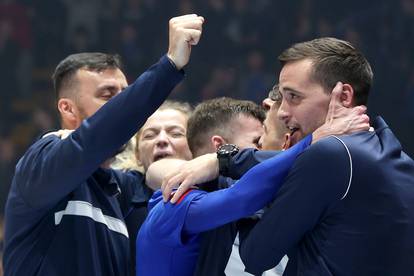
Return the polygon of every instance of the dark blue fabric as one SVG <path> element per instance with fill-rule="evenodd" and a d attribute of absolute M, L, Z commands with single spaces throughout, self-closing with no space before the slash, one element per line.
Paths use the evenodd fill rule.
<path fill-rule="evenodd" d="M 232 179 L 239 179 L 250 169 L 254 166 L 274 156 L 280 152 L 278 151 L 263 151 L 251 148 L 243 149 L 232 158 L 231 157 L 230 162 L 226 176 Z"/>
<path fill-rule="evenodd" d="M 145 175 L 137 171 L 127 171 L 126 174 L 131 175 L 130 179 L 134 181 L 122 181 L 122 193 L 118 197 L 126 226 L 128 231 L 130 243 L 130 248 L 131 264 L 130 275 L 135 275 L 135 265 L 136 241 L 137 234 L 148 213 L 147 204 L 153 193 L 153 192 L 145 183 Z M 115 175 L 126 175 L 120 172 Z"/>
<path fill-rule="evenodd" d="M 178 72 L 164 55 L 159 62 L 144 73 L 131 85 L 107 103 L 67 138 L 62 140 L 53 135 L 39 140 L 31 146 L 18 163 L 6 206 L 4 266 L 6 276 L 15 275 L 60 275 L 127 275 L 129 270 L 129 241 L 127 235 L 111 230 L 104 224 L 86 216 L 72 215 L 63 215 L 60 221 L 56 221 L 59 212 L 65 210 L 69 202 L 83 206 L 104 215 L 108 221 L 124 227 L 123 214 L 116 197 L 124 181 L 131 181 L 132 174 L 114 175 L 113 171 L 98 169 L 101 164 L 115 153 L 138 129 L 165 99 L 173 88 L 183 77 L 182 72 Z"/>
<path fill-rule="evenodd" d="M 150 211 L 146 220 L 140 229 L 137 239 L 137 276 L 156 275 L 175 275 L 180 276 L 193 275 L 199 251 L 199 233 L 212 229 L 252 214 L 261 208 L 273 198 L 282 184 L 284 179 L 297 156 L 310 144 L 312 137 L 308 136 L 292 148 L 256 166 L 250 170 L 234 185 L 229 188 L 208 193 L 204 191 L 196 190 L 190 191 L 178 204 L 163 203 L 160 191 L 154 194 L 149 204 Z"/>
<path fill-rule="evenodd" d="M 285 253 L 289 253 L 289 262 L 284 275 L 364 275 L 414 275 L 414 162 L 401 149 L 401 145 L 381 118 L 375 121 L 375 132 L 362 132 L 346 136 L 326 138 L 313 145 L 297 159 L 271 207 L 241 243 L 241 256 L 247 271 L 256 275 L 276 265 Z M 349 184 L 352 167 L 352 180 Z"/>
<path fill-rule="evenodd" d="M 246 228 L 250 227 L 255 224 L 257 219 L 247 218 L 232 222 L 214 229 L 201 233 L 200 238 L 201 239 L 198 259 L 194 275 L 201 276 L 225 276 L 224 272 L 233 248 L 233 243 L 238 232 L 244 232 Z M 229 169 L 229 174 L 238 179 L 251 168 L 264 161 L 279 154 L 282 151 L 259 151 L 255 149 L 249 148 L 247 149 L 243 149 L 233 157 Z M 220 179 L 226 179 L 229 186 L 219 185 L 215 188 L 224 188 L 232 185 L 234 181 L 230 178 L 220 176 Z"/>

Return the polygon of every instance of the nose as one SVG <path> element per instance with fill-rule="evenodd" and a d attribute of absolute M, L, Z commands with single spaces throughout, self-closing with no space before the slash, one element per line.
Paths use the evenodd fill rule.
<path fill-rule="evenodd" d="M 277 115 L 278 119 L 286 123 L 289 119 L 291 115 L 289 109 L 288 105 L 285 100 L 282 100 L 278 110 Z"/>
<path fill-rule="evenodd" d="M 268 98 L 265 98 L 262 102 L 262 107 L 267 111 L 269 111 L 274 103 L 274 101 L 267 97 Z"/>
<path fill-rule="evenodd" d="M 170 143 L 168 135 L 163 129 L 158 135 L 156 141 L 156 146 L 161 147 L 166 147 Z"/>

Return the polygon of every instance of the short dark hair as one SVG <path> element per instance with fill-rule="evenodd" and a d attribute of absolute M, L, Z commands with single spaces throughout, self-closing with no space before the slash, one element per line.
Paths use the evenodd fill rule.
<path fill-rule="evenodd" d="M 188 121 L 187 132 L 187 137 L 189 148 L 194 155 L 199 150 L 205 147 L 208 144 L 210 135 L 216 134 L 225 137 L 228 132 L 230 122 L 239 115 L 244 115 L 255 118 L 262 122 L 264 121 L 266 115 L 264 109 L 260 106 L 252 101 L 240 100 L 225 97 L 221 97 L 205 101 L 197 105 L 194 110 Z"/>
<path fill-rule="evenodd" d="M 289 62 L 305 59 L 310 59 L 313 64 L 312 78 L 323 86 L 330 93 L 338 81 L 350 84 L 354 90 L 354 105 L 367 104 L 368 96 L 373 80 L 373 73 L 369 63 L 362 53 L 355 48 L 352 44 L 346 41 L 330 37 L 324 37 L 296 44 L 285 50 L 278 58 L 280 62 L 284 65 Z"/>
<path fill-rule="evenodd" d="M 277 102 L 279 103 L 281 100 L 281 95 L 279 89 L 279 85 L 277 84 L 276 83 L 268 93 L 268 99 L 269 97 L 272 101 Z"/>
<path fill-rule="evenodd" d="M 79 69 L 84 69 L 93 71 L 100 72 L 107 69 L 113 69 L 117 68 L 122 69 L 122 64 L 119 55 L 108 54 L 96 52 L 84 52 L 70 55 L 60 62 L 57 66 L 52 76 L 53 83 L 56 97 L 58 100 L 62 95 L 61 90 L 68 87 L 73 84 L 73 77 Z"/>

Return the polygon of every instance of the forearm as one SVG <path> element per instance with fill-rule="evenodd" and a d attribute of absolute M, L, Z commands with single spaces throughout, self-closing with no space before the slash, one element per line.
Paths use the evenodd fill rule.
<path fill-rule="evenodd" d="M 246 149 L 242 150 L 232 158 L 230 163 L 228 172 L 225 176 L 229 177 L 233 179 L 239 179 L 250 169 L 256 165 L 260 163 L 277 155 L 281 151 L 260 151 L 252 148 L 250 149 Z"/>
<path fill-rule="evenodd" d="M 155 162 L 150 165 L 146 173 L 146 182 L 147 186 L 154 190 L 160 189 L 163 179 L 169 174 L 174 171 L 176 171 L 179 166 L 187 162 L 186 160 L 178 159 L 172 159 L 166 158 L 168 159 L 163 159 Z"/>

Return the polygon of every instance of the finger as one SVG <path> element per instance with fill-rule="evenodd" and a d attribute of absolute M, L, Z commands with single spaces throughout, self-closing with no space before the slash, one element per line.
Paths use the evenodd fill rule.
<path fill-rule="evenodd" d="M 341 94 L 343 91 L 343 83 L 341 82 L 337 82 L 335 86 L 332 91 L 332 97 L 337 98 L 335 99 L 339 99 L 341 95 Z"/>
<path fill-rule="evenodd" d="M 357 106 L 353 108 L 353 112 L 356 114 L 361 115 L 365 113 L 366 113 L 367 109 L 365 106 Z"/>
<path fill-rule="evenodd" d="M 169 21 L 170 24 L 174 24 L 178 23 L 183 20 L 190 19 L 194 19 L 198 17 L 198 15 L 196 14 L 186 14 L 188 15 L 184 15 L 176 17 L 171 18 Z"/>
<path fill-rule="evenodd" d="M 171 200 L 171 203 L 174 204 L 192 187 L 190 186 L 194 186 L 191 183 L 191 179 L 187 179 L 182 182 L 182 183 L 178 188 L 174 194 Z"/>
<path fill-rule="evenodd" d="M 178 186 L 178 185 L 181 181 L 181 178 L 184 177 L 180 174 L 179 174 L 172 177 L 165 182 L 163 193 L 163 199 L 166 203 L 169 200 L 173 189 Z"/>
<path fill-rule="evenodd" d="M 327 121 L 331 120 L 333 119 L 337 109 L 337 106 L 340 105 L 340 98 L 342 93 L 343 85 L 341 82 L 337 82 L 337 83 L 332 91 L 327 116 Z"/>
<path fill-rule="evenodd" d="M 185 41 L 186 41 L 191 45 L 197 45 L 200 39 L 201 35 L 201 31 L 198 30 L 188 29 L 186 30 L 185 31 Z"/>
<path fill-rule="evenodd" d="M 182 177 L 180 174 L 169 179 L 165 186 L 165 188 L 163 192 L 163 197 L 164 201 L 166 201 L 170 200 L 171 195 L 174 188 L 178 187 L 179 184 L 181 180 L 180 180 Z"/>
<path fill-rule="evenodd" d="M 364 114 L 354 118 L 355 119 L 350 122 L 350 129 L 354 131 L 365 131 L 369 129 L 370 128 L 369 121 L 369 117 L 365 114 Z"/>
<path fill-rule="evenodd" d="M 173 25 L 176 29 L 180 28 L 189 29 L 196 29 L 201 30 L 204 20 L 201 18 L 196 18 L 194 19 L 184 20 L 174 23 Z"/>

